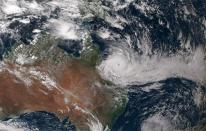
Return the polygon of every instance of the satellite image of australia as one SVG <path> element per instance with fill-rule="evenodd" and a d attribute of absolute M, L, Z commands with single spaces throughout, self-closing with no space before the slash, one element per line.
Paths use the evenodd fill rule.
<path fill-rule="evenodd" d="M 206 131 L 206 0 L 0 0 L 0 131 Z"/>

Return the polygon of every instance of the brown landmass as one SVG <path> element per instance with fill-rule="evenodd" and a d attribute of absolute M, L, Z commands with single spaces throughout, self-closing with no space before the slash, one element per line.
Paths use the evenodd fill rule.
<path fill-rule="evenodd" d="M 102 123 L 106 123 L 107 119 L 104 115 L 110 110 L 107 105 L 111 104 L 111 100 L 114 94 L 109 90 L 105 88 L 102 88 L 101 79 L 95 69 L 90 67 L 84 66 L 77 62 L 73 62 L 68 65 L 63 65 L 60 67 L 49 67 L 45 61 L 42 61 L 35 65 L 19 65 L 15 63 L 9 62 L 5 62 L 4 67 L 0 73 L 0 103 L 1 115 L 2 117 L 7 116 L 12 114 L 15 115 L 23 112 L 34 111 L 46 111 L 56 113 L 60 117 L 64 118 L 69 117 L 72 122 L 79 128 L 89 128 L 85 126 L 87 125 L 82 125 L 82 123 L 88 123 L 88 119 L 93 119 L 91 113 L 95 113 Z M 52 78 L 54 84 L 49 84 L 48 78 Z M 40 76 L 39 72 L 46 75 Z M 36 70 L 38 75 L 34 75 Z"/>

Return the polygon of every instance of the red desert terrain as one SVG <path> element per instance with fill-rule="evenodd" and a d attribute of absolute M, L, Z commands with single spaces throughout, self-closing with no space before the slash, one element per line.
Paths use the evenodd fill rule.
<path fill-rule="evenodd" d="M 29 111 L 40 111 L 42 110 L 55 113 L 60 117 L 69 117 L 74 124 L 78 127 L 85 126 L 80 124 L 81 122 L 87 123 L 89 119 L 94 119 L 90 112 L 98 114 L 98 112 L 108 112 L 104 108 L 108 105 L 110 101 L 113 93 L 104 88 L 102 88 L 100 83 L 101 79 L 97 73 L 94 69 L 90 67 L 84 66 L 77 62 L 73 62 L 67 65 L 63 65 L 60 67 L 49 67 L 46 61 L 37 63 L 36 65 L 20 65 L 9 62 L 5 62 L 0 72 L 0 96 L 1 118 L 5 115 L 12 114 L 16 114 Z M 101 122 L 106 121 L 106 118 L 104 118 L 99 115 Z"/>

